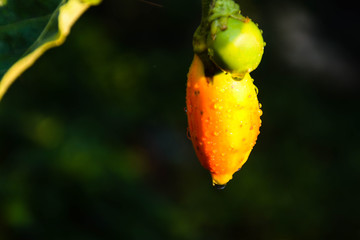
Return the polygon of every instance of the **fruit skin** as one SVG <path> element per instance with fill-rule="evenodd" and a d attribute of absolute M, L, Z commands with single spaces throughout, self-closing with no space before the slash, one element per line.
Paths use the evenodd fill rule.
<path fill-rule="evenodd" d="M 213 37 L 210 33 L 207 41 L 209 58 L 220 68 L 225 71 L 234 74 L 232 75 L 241 79 L 245 74 L 250 72 L 258 66 L 261 60 L 264 50 L 265 43 L 264 43 L 261 31 L 254 22 L 247 18 L 241 16 L 242 18 L 237 19 L 229 17 L 227 21 L 227 28 L 224 30 L 218 30 Z"/>
<path fill-rule="evenodd" d="M 195 54 L 194 58 L 189 71 L 186 94 L 186 99 L 188 122 L 190 136 L 197 155 L 203 167 L 209 170 L 212 176 L 214 185 L 224 185 L 231 179 L 233 174 L 246 162 L 253 147 L 255 145 L 261 123 L 260 116 L 263 114 L 259 107 L 256 89 L 249 74 L 239 81 L 234 80 L 231 75 L 222 72 L 213 76 L 212 78 L 206 77 L 204 73 L 204 66 L 199 57 Z"/>

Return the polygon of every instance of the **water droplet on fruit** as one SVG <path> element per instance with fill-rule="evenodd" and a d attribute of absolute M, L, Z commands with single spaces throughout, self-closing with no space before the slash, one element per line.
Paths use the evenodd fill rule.
<path fill-rule="evenodd" d="M 240 104 L 236 104 L 235 107 L 236 108 L 240 108 L 241 105 Z"/>
<path fill-rule="evenodd" d="M 231 151 L 235 150 L 235 148 L 233 144 L 230 145 L 230 149 Z"/>
<path fill-rule="evenodd" d="M 213 186 L 215 189 L 220 190 L 224 189 L 226 186 L 226 184 L 223 185 L 217 184 L 214 183 Z"/>
<path fill-rule="evenodd" d="M 189 127 L 187 127 L 187 137 L 190 141 L 191 140 L 191 136 Z"/>
<path fill-rule="evenodd" d="M 219 134 L 220 133 L 216 131 L 212 134 L 214 134 L 214 136 L 218 136 Z"/>
<path fill-rule="evenodd" d="M 185 113 L 187 113 L 187 107 L 184 108 Z"/>
<path fill-rule="evenodd" d="M 188 113 L 192 113 L 192 105 L 188 105 L 187 110 Z"/>

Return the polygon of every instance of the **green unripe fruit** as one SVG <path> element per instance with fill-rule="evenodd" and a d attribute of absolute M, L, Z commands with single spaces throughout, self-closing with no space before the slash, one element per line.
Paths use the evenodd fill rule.
<path fill-rule="evenodd" d="M 217 31 L 215 36 L 209 35 L 207 41 L 209 57 L 218 67 L 227 72 L 231 73 L 235 77 L 242 78 L 245 74 L 250 72 L 258 66 L 261 60 L 263 53 L 265 44 L 263 40 L 261 31 L 254 22 L 253 22 L 248 18 L 243 18 L 242 20 L 229 17 L 227 23 L 227 29 Z"/>

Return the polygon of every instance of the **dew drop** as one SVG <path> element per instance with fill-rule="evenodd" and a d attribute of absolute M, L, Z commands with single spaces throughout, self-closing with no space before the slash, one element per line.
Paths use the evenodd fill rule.
<path fill-rule="evenodd" d="M 222 185 L 218 184 L 215 184 L 214 182 L 213 187 L 218 190 L 223 190 L 226 186 L 226 184 Z"/>
<path fill-rule="evenodd" d="M 190 113 L 192 113 L 192 105 L 190 103 L 187 108 L 187 112 Z"/>
<path fill-rule="evenodd" d="M 191 140 L 191 136 L 189 126 L 187 129 L 187 137 L 190 141 Z"/>

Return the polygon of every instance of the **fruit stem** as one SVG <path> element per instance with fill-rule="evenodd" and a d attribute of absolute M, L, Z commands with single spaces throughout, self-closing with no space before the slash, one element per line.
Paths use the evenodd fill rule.
<path fill-rule="evenodd" d="M 202 0 L 202 16 L 200 25 L 196 30 L 193 37 L 193 47 L 194 53 L 198 55 L 203 63 L 204 67 L 205 75 L 210 78 L 216 74 L 214 73 L 219 70 L 216 66 L 209 58 L 208 54 L 207 37 L 210 31 L 210 27 L 209 16 L 211 8 L 215 3 L 218 0 Z"/>
<path fill-rule="evenodd" d="M 193 44 L 194 52 L 198 54 L 203 53 L 201 52 L 207 51 L 207 46 L 206 42 L 207 36 L 209 32 L 209 26 L 210 24 L 208 20 L 211 5 L 213 5 L 216 0 L 202 0 L 202 16 L 200 25 L 196 30 L 194 34 L 193 40 Z"/>
<path fill-rule="evenodd" d="M 210 8 L 211 3 L 215 0 L 202 0 L 202 18 L 201 22 L 207 21 L 208 16 Z"/>
<path fill-rule="evenodd" d="M 193 49 L 195 53 L 199 56 L 202 61 L 204 65 L 205 71 L 205 76 L 212 76 L 217 72 L 221 71 L 210 59 L 208 53 L 208 47 L 207 42 L 209 35 L 214 39 L 218 31 L 222 31 L 226 30 L 227 26 L 227 21 L 228 17 L 243 18 L 240 14 L 240 9 L 238 4 L 233 0 L 202 0 L 202 16 L 200 26 L 196 30 L 193 37 Z"/>

